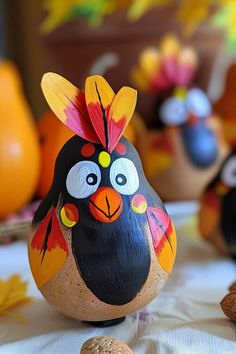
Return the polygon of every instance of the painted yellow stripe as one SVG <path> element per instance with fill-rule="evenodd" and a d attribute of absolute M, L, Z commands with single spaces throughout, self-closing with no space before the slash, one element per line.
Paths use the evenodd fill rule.
<path fill-rule="evenodd" d="M 173 225 L 172 224 L 173 230 L 170 237 L 171 247 L 168 241 L 165 242 L 163 248 L 160 253 L 158 257 L 158 259 L 162 268 L 168 273 L 170 273 L 172 269 L 173 265 L 175 261 L 176 255 L 177 242 L 176 233 Z"/>
<path fill-rule="evenodd" d="M 64 123 L 66 123 L 67 117 L 65 113 L 65 109 L 74 101 L 80 90 L 63 77 L 57 74 L 51 72 L 44 74 L 41 83 L 41 87 L 44 95 L 49 105 L 52 110 L 60 120 Z"/>
<path fill-rule="evenodd" d="M 52 278 L 53 278 L 58 270 L 62 267 L 65 262 L 67 257 L 67 253 L 58 246 L 50 251 L 46 251 L 42 261 L 42 254 L 41 250 L 37 250 L 30 247 L 29 252 L 29 258 L 31 269 L 33 275 L 38 288 L 41 288 L 45 284 Z"/>

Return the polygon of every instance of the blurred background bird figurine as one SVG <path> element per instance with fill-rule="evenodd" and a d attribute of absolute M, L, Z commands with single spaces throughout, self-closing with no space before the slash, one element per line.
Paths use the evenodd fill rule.
<path fill-rule="evenodd" d="M 199 222 L 199 229 L 203 237 L 212 244 L 223 254 L 236 258 L 236 213 L 235 209 L 236 197 L 236 114 L 234 98 L 235 92 L 235 83 L 236 67 L 234 63 L 229 69 L 226 76 L 225 85 L 222 95 L 214 105 L 215 109 L 222 119 L 222 126 L 225 138 L 230 148 L 230 151 L 223 162 L 215 176 L 206 188 L 200 199 Z"/>
<path fill-rule="evenodd" d="M 177 88 L 172 97 L 167 99 L 160 107 L 160 118 L 164 125 L 179 127 L 179 133 L 182 139 L 184 148 L 190 162 L 198 168 L 206 168 L 212 165 L 216 161 L 218 154 L 218 147 L 216 135 L 215 135 L 213 130 L 208 125 L 207 119 L 211 117 L 212 113 L 211 105 L 205 93 L 201 90 L 197 88 L 194 88 L 187 90 L 183 88 Z"/>
<path fill-rule="evenodd" d="M 200 201 L 199 220 L 199 228 L 202 235 L 205 239 L 211 243 L 222 253 L 230 256 L 236 259 L 236 211 L 235 207 L 236 199 L 236 148 L 233 143 L 232 150 L 226 158 L 214 179 L 210 182 L 202 196 Z"/>
<path fill-rule="evenodd" d="M 155 125 L 151 126 L 145 137 L 141 142 L 140 149 L 142 161 L 150 182 L 164 200 L 174 200 L 193 199 L 199 197 L 204 188 L 216 171 L 226 151 L 220 132 L 220 125 L 213 113 L 210 101 L 205 93 L 197 87 L 191 87 L 199 62 L 196 52 L 190 47 L 182 46 L 175 36 L 169 35 L 163 38 L 159 48 L 148 48 L 141 53 L 138 66 L 132 71 L 132 78 L 137 87 L 142 90 L 157 94 L 157 106 L 155 120 Z"/>
<path fill-rule="evenodd" d="M 103 77 L 97 75 L 86 78 L 85 92 L 81 91 L 61 76 L 49 72 L 42 78 L 42 89 L 48 104 L 61 121 L 76 134 L 64 145 L 57 158 L 53 183 L 49 192 L 35 213 L 29 243 L 29 257 L 31 268 L 36 284 L 49 303 L 68 316 L 98 325 L 109 325 L 121 322 L 127 314 L 136 311 L 151 301 L 161 289 L 171 271 L 176 256 L 176 233 L 163 204 L 146 179 L 139 156 L 132 145 L 122 134 L 133 114 L 136 103 L 136 90 L 123 86 L 116 95 Z"/>

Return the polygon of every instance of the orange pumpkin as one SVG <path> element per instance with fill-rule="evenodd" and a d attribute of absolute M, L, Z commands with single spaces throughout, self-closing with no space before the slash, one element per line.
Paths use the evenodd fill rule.
<path fill-rule="evenodd" d="M 38 193 L 37 193 L 39 197 L 45 197 L 51 186 L 53 178 L 55 161 L 59 152 L 67 140 L 68 141 L 74 134 L 65 125 L 61 123 L 52 111 L 47 111 L 42 117 L 39 122 L 38 127 L 41 145 L 41 160 L 42 162 L 40 175 L 38 189 Z"/>
<path fill-rule="evenodd" d="M 39 145 L 36 130 L 34 126 L 32 114 L 24 96 L 19 75 L 14 65 L 9 61 L 2 60 L 0 63 L 0 169 L 1 173 L 0 194 L 0 219 L 5 217 L 10 213 L 16 211 L 28 202 L 34 194 L 37 186 L 40 164 L 40 158 Z"/>

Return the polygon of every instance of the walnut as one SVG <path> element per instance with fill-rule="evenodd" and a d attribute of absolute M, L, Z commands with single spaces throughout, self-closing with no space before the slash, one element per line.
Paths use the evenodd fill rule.
<path fill-rule="evenodd" d="M 226 295 L 221 302 L 221 307 L 226 316 L 230 319 L 234 321 L 236 321 L 236 291 L 232 291 Z"/>
<path fill-rule="evenodd" d="M 128 345 L 121 341 L 112 337 L 108 336 L 97 336 L 99 337 L 95 337 L 91 338 L 84 343 L 81 349 L 80 354 L 129 354 L 133 354 L 132 350 L 128 347 Z"/>

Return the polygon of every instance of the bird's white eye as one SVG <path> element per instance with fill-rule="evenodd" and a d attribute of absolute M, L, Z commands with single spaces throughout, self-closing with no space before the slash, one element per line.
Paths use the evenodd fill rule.
<path fill-rule="evenodd" d="M 126 195 L 131 195 L 136 192 L 139 186 L 139 179 L 137 171 L 135 166 L 132 161 L 126 158 L 120 158 L 116 160 L 115 160 L 111 166 L 110 173 L 110 180 L 113 187 L 120 193 Z"/>
<path fill-rule="evenodd" d="M 172 97 L 168 99 L 167 99 L 162 105 L 160 109 L 160 117 L 162 122 L 167 125 L 179 125 L 185 123 L 187 120 L 188 114 L 185 105 L 185 101 L 176 97 Z"/>
<path fill-rule="evenodd" d="M 96 191 L 100 183 L 101 179 L 101 173 L 99 168 L 97 164 L 91 161 L 82 161 L 75 164 L 69 171 L 67 175 L 66 182 L 66 187 L 69 194 L 73 197 L 80 199 L 88 197 Z"/>
<path fill-rule="evenodd" d="M 221 178 L 226 185 L 230 187 L 235 187 L 236 185 L 236 157 L 234 156 L 233 156 L 229 158 L 229 159 L 226 163 L 221 173 Z"/>
<path fill-rule="evenodd" d="M 212 110 L 210 102 L 208 98 L 205 93 L 201 90 L 197 88 L 192 88 L 194 89 L 189 90 L 188 95 L 187 93 L 186 104 L 187 110 L 195 115 L 200 118 L 206 118 L 210 116 L 212 112 Z"/>

